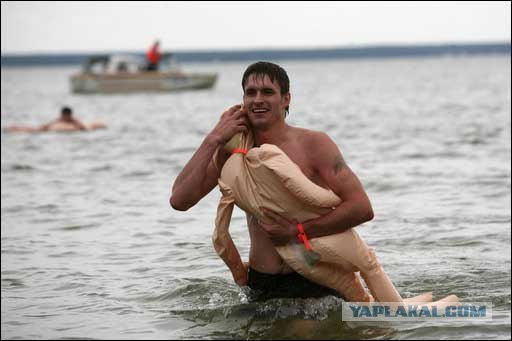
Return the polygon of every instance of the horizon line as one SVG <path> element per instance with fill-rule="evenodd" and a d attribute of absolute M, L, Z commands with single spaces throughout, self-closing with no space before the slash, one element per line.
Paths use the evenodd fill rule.
<path fill-rule="evenodd" d="M 507 45 L 511 45 L 511 40 L 497 40 L 493 41 L 479 41 L 471 42 L 455 41 L 451 42 L 407 43 L 368 43 L 340 45 L 304 46 L 280 47 L 239 47 L 233 48 L 225 47 L 207 48 L 203 49 L 199 48 L 168 50 L 170 49 L 162 49 L 163 52 L 170 52 L 178 54 L 187 53 L 211 53 L 219 52 L 223 53 L 228 52 L 252 52 L 267 51 L 271 52 L 290 51 L 312 51 L 350 49 L 367 49 L 390 48 L 404 48 L 427 47 L 442 47 L 465 46 Z M 81 51 L 77 50 L 73 51 L 36 51 L 14 52 L 1 52 L 1 56 L 15 57 L 16 56 L 36 56 L 71 55 L 108 54 L 114 53 L 141 53 L 144 49 L 133 50 L 131 49 L 119 49 L 117 50 L 97 50 Z"/>

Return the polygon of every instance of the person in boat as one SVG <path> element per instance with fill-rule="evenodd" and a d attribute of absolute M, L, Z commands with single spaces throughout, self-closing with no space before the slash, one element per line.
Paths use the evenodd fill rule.
<path fill-rule="evenodd" d="M 38 127 L 22 126 L 15 125 L 6 128 L 5 131 L 10 132 L 35 132 L 58 131 L 67 131 L 65 132 L 92 130 L 106 127 L 104 123 L 100 121 L 94 121 L 86 125 L 82 122 L 74 117 L 71 107 L 66 106 L 61 109 L 60 117 L 52 121 Z"/>
<path fill-rule="evenodd" d="M 337 270 L 333 268 L 315 272 L 322 278 L 305 277 L 304 267 L 290 265 L 294 259 L 278 251 L 279 247 L 310 241 L 314 248 L 322 248 L 316 241 L 328 236 L 340 235 L 373 218 L 373 210 L 369 199 L 357 176 L 345 162 L 340 150 L 326 133 L 291 126 L 285 122 L 291 99 L 288 77 L 285 70 L 273 63 L 259 62 L 249 66 L 243 75 L 242 82 L 244 104 L 234 106 L 225 111 L 218 122 L 180 173 L 173 184 L 170 204 L 174 209 L 184 211 L 192 207 L 219 183 L 223 196 L 219 205 L 215 231 L 213 239 L 216 250 L 231 270 L 235 281 L 241 287 L 248 286 L 259 294 L 259 298 L 286 297 L 319 297 L 329 295 L 342 296 L 352 301 L 366 301 L 388 299 L 393 302 L 403 301 L 390 282 L 376 258 L 374 252 L 354 233 L 343 240 L 355 253 L 346 255 L 347 259 L 330 259 L 332 263 L 340 263 L 348 277 L 333 276 L 341 280 L 348 279 L 340 286 L 336 283 L 321 280 Z M 238 132 L 251 137 L 251 143 L 245 141 L 245 147 L 257 147 L 249 152 L 256 159 L 265 154 L 255 154 L 254 150 L 267 148 L 272 145 L 287 156 L 298 168 L 304 177 L 318 187 L 330 189 L 340 200 L 335 208 L 325 210 L 314 218 L 301 222 L 300 226 L 283 212 L 279 213 L 271 209 L 245 206 L 251 243 L 248 263 L 243 263 L 227 232 L 234 196 L 232 189 L 221 181 L 235 177 L 238 169 L 225 162 L 235 156 L 225 146 Z M 354 273 L 361 270 L 373 278 L 370 282 L 383 279 L 388 284 L 373 297 L 366 294 Z M 416 301 L 432 301 L 432 296 L 428 293 Z M 255 162 L 260 165 L 263 160 L 276 151 L 272 151 Z M 244 177 L 239 177 L 240 183 L 244 183 Z M 326 257 L 325 251 L 320 257 Z"/>
<path fill-rule="evenodd" d="M 159 49 L 160 41 L 156 40 L 149 49 L 146 54 L 147 64 L 146 70 L 149 71 L 158 71 L 159 64 L 161 59 L 161 53 Z"/>

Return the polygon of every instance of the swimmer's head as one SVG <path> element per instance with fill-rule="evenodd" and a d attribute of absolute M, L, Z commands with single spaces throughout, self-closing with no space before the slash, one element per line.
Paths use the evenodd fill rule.
<path fill-rule="evenodd" d="M 72 111 L 70 107 L 69 107 L 66 106 L 61 109 L 61 115 L 64 117 L 71 117 L 72 115 Z"/>

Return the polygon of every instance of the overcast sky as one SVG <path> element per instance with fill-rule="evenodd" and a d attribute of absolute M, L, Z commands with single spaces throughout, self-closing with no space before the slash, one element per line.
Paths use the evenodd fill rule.
<path fill-rule="evenodd" d="M 28 2 L 1 1 L 1 53 L 50 52 L 64 52 L 129 51 L 144 50 L 156 39 L 160 39 L 163 50 L 183 51 L 188 50 L 347 46 L 355 45 L 511 41 L 511 7 L 509 1 L 487 2 L 284 2 L 101 2 Z"/>

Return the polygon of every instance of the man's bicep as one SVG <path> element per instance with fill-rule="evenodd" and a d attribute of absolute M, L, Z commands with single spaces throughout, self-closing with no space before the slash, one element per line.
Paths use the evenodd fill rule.
<path fill-rule="evenodd" d="M 206 187 L 206 191 L 209 192 L 216 186 L 218 182 L 218 178 L 220 177 L 221 170 L 228 157 L 228 155 L 224 152 L 222 148 L 218 148 L 215 152 L 210 162 L 209 162 L 206 174 L 206 179 L 205 183 Z"/>
<path fill-rule="evenodd" d="M 222 168 L 227 160 L 229 158 L 230 154 L 226 152 L 222 146 L 217 148 L 213 155 L 210 164 L 209 162 L 209 167 L 212 167 L 212 171 L 216 171 L 217 177 L 220 177 L 220 173 L 222 169 Z"/>
<path fill-rule="evenodd" d="M 328 185 L 344 202 L 352 198 L 359 198 L 363 195 L 365 195 L 365 193 L 361 183 L 357 176 L 346 164 L 344 169 L 337 174 L 330 177 L 328 181 Z"/>
<path fill-rule="evenodd" d="M 75 120 L 75 124 L 81 129 L 85 129 L 87 128 L 83 122 L 79 120 Z"/>
<path fill-rule="evenodd" d="M 326 183 L 328 187 L 344 200 L 346 200 L 353 195 L 358 195 L 363 189 L 359 180 L 347 164 L 339 148 L 327 135 L 323 134 L 319 139 L 323 152 L 319 157 L 318 165 L 320 174 L 322 178 Z"/>

